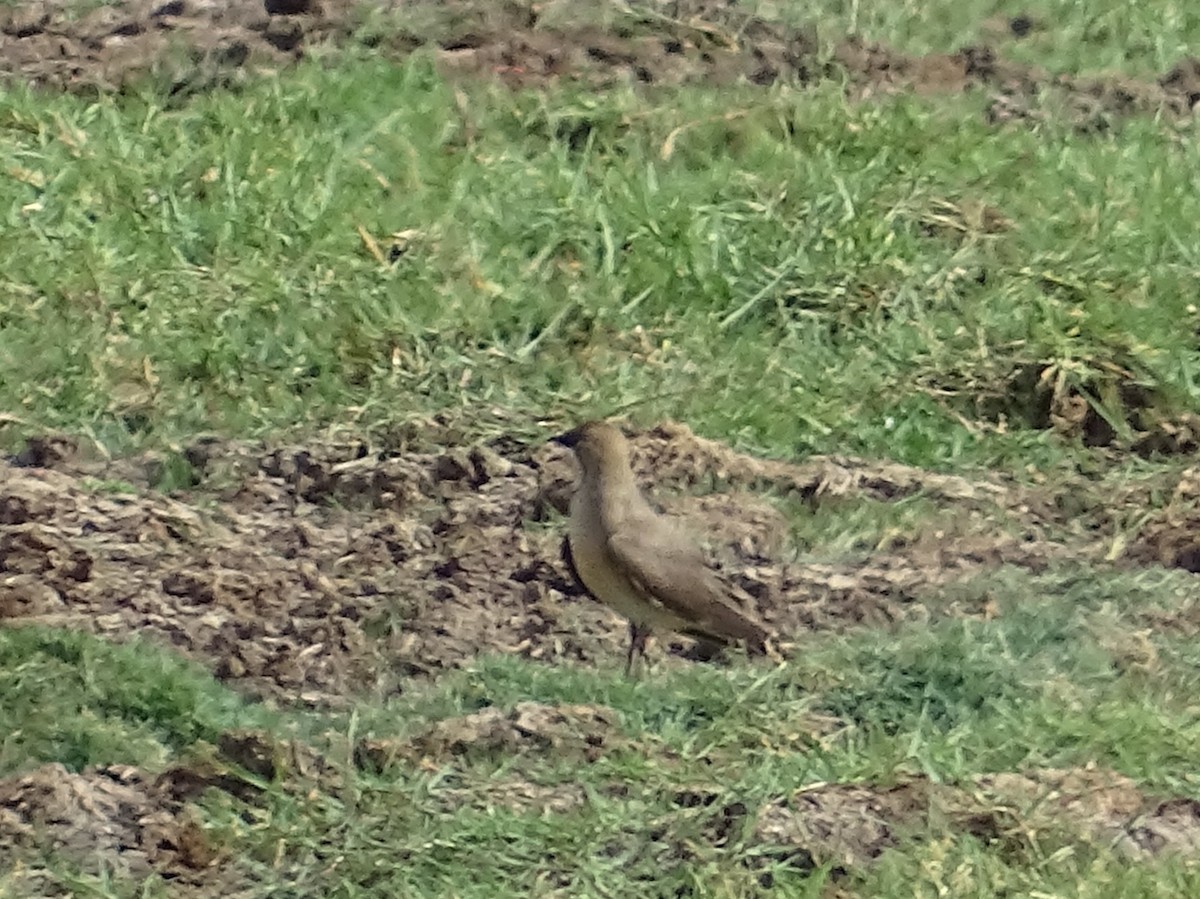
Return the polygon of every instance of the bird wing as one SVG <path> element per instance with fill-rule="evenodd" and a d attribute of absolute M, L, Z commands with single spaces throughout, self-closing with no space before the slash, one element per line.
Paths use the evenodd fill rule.
<path fill-rule="evenodd" d="M 692 625 L 691 631 L 722 641 L 744 640 L 756 648 L 763 648 L 770 633 L 766 627 L 729 603 L 722 585 L 708 568 L 698 546 L 667 530 L 661 521 L 638 522 L 639 528 L 623 529 L 610 537 L 607 545 L 613 561 L 636 590 L 648 601 L 656 604 Z"/>
<path fill-rule="evenodd" d="M 596 600 L 596 598 L 592 592 L 583 581 L 575 564 L 574 558 L 568 536 L 564 536 L 561 543 L 560 552 L 560 556 L 580 593 Z"/>

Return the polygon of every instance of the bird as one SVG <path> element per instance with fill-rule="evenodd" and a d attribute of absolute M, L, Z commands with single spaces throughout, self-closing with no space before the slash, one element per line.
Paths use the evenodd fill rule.
<path fill-rule="evenodd" d="M 585 593 L 623 615 L 629 621 L 629 646 L 626 659 L 626 676 L 632 674 L 636 657 L 644 656 L 647 639 L 654 630 L 673 631 L 720 644 L 745 643 L 750 651 L 767 654 L 771 633 L 765 625 L 733 605 L 723 584 L 707 565 L 700 546 L 676 523 L 656 513 L 641 493 L 631 467 L 629 442 L 618 428 L 605 420 L 592 420 L 551 439 L 574 452 L 582 474 L 570 502 L 568 528 L 561 545 L 563 561 Z"/>

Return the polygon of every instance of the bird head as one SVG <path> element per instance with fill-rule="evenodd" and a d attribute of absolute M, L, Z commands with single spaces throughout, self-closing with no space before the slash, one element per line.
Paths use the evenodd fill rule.
<path fill-rule="evenodd" d="M 620 468 L 627 468 L 629 463 L 629 448 L 627 440 L 619 429 L 606 421 L 588 421 L 565 433 L 552 438 L 554 442 L 573 450 L 586 476 Z"/>

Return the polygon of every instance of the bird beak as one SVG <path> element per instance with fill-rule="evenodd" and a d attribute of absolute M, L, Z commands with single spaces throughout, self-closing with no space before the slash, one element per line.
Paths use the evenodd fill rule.
<path fill-rule="evenodd" d="M 578 428 L 555 436 L 551 438 L 551 442 L 556 443 L 569 449 L 574 449 L 579 442 L 581 434 Z"/>

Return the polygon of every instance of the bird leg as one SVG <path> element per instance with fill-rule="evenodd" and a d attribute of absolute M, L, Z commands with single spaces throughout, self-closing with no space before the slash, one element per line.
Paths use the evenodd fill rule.
<path fill-rule="evenodd" d="M 635 658 L 640 655 L 644 661 L 646 643 L 650 630 L 631 621 L 629 626 L 630 642 L 627 655 L 626 676 L 632 676 Z"/>

